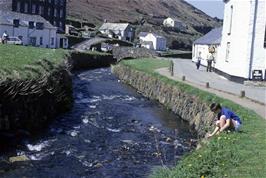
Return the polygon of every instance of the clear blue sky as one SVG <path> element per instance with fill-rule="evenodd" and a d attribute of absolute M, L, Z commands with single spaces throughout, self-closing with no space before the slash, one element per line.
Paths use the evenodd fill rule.
<path fill-rule="evenodd" d="M 217 17 L 221 19 L 223 19 L 224 8 L 224 4 L 223 0 L 184 0 L 186 1 L 194 6 L 207 14 L 212 17 Z"/>

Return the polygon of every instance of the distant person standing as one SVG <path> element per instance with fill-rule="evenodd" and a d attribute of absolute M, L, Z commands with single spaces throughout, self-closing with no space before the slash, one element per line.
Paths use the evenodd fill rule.
<path fill-rule="evenodd" d="M 198 71 L 201 64 L 202 57 L 201 56 L 201 52 L 199 52 L 199 55 L 197 59 L 196 64 L 196 65 Z"/>
<path fill-rule="evenodd" d="M 212 72 L 212 63 L 214 59 L 213 54 L 210 54 L 207 59 L 207 72 Z"/>
<path fill-rule="evenodd" d="M 5 44 L 7 43 L 8 35 L 6 31 L 5 30 L 2 36 L 2 43 Z"/>

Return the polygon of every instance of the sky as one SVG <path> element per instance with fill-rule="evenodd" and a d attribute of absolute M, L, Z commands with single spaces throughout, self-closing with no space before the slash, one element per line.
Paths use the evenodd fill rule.
<path fill-rule="evenodd" d="M 224 5 L 223 0 L 184 0 L 186 1 L 194 6 L 207 14 L 212 17 L 217 17 L 221 19 L 223 19 Z"/>

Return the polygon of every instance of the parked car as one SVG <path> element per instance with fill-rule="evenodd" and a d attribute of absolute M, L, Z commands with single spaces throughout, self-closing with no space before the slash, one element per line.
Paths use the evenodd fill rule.
<path fill-rule="evenodd" d="M 22 40 L 17 37 L 8 37 L 7 42 L 7 44 L 23 45 L 21 44 L 23 44 Z"/>

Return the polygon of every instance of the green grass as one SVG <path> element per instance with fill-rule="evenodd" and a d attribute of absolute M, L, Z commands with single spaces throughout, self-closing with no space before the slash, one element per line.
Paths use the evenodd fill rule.
<path fill-rule="evenodd" d="M 139 59 L 131 60 L 127 60 L 121 61 L 121 63 L 127 66 L 133 67 L 134 69 L 147 72 L 149 73 L 153 73 L 155 69 L 166 67 L 169 67 L 170 65 L 170 61 L 168 60 L 162 60 L 147 58 L 141 58 Z"/>
<path fill-rule="evenodd" d="M 242 131 L 238 133 L 223 133 L 211 139 L 207 142 L 199 149 L 185 155 L 178 163 L 176 167 L 172 168 L 164 168 L 158 169 L 149 177 L 154 178 L 190 178 L 205 177 L 221 178 L 225 177 L 236 178 L 262 178 L 266 177 L 266 121 L 255 113 L 255 112 L 243 107 L 228 100 L 219 97 L 215 95 L 190 86 L 181 82 L 174 81 L 158 74 L 154 72 L 154 69 L 168 66 L 164 66 L 165 61 L 151 60 L 136 60 L 132 61 L 125 61 L 121 63 L 137 70 L 143 71 L 158 78 L 166 83 L 173 85 L 179 88 L 184 92 L 198 97 L 209 105 L 212 102 L 218 102 L 236 112 L 240 116 L 243 121 Z"/>
<path fill-rule="evenodd" d="M 45 59 L 49 60 L 51 62 L 56 65 L 60 64 L 68 53 L 66 50 L 60 49 L 50 49 L 25 46 L 9 45 L 0 45 L 0 71 L 15 71 L 21 75 L 19 76 L 24 76 L 23 73 L 25 69 L 25 66 L 33 65 L 37 63 L 39 61 Z"/>

